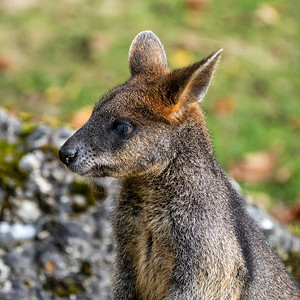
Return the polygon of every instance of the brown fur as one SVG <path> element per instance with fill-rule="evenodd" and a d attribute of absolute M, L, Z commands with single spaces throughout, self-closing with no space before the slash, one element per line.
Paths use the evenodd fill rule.
<path fill-rule="evenodd" d="M 129 53 L 129 61 L 131 77 L 126 83 L 115 88 L 96 105 L 89 121 L 64 144 L 60 151 L 60 157 L 70 170 L 86 177 L 122 177 L 122 185 L 113 216 L 113 226 L 116 244 L 116 255 L 114 285 L 114 300 L 217 300 L 300 299 L 299 289 L 250 217 L 246 214 L 243 202 L 216 161 L 203 114 L 196 102 L 203 99 L 222 51 L 216 52 L 207 58 L 188 67 L 173 71 L 168 70 L 164 49 L 157 37 L 151 32 L 142 32 L 133 40 Z"/>

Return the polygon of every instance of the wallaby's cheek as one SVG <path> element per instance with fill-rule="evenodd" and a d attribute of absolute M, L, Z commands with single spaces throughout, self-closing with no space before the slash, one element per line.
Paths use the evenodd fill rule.
<path fill-rule="evenodd" d="M 163 168 L 169 160 L 169 155 L 167 155 L 170 149 L 170 143 L 169 138 L 167 138 L 162 134 L 152 136 L 147 132 L 145 135 L 137 134 L 130 139 L 125 141 L 122 143 L 117 145 L 113 145 L 113 149 L 111 153 L 106 152 L 100 153 L 97 157 L 98 163 L 103 162 L 103 167 L 109 167 L 111 171 L 110 177 L 125 177 L 147 173 L 150 169 L 157 168 Z"/>

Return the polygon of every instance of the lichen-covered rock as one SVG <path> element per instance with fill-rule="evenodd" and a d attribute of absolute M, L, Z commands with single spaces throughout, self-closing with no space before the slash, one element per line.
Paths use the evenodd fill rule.
<path fill-rule="evenodd" d="M 20 170 L 22 170 L 29 173 L 32 172 L 32 173 L 35 172 L 35 173 L 39 172 L 42 164 L 44 160 L 44 155 L 42 151 L 36 150 L 38 151 L 30 152 L 22 157 L 18 165 Z"/>
<path fill-rule="evenodd" d="M 276 249 L 283 258 L 287 258 L 289 252 L 296 252 L 300 253 L 300 239 L 296 236 L 290 232 L 273 218 L 256 205 L 251 204 L 247 204 L 246 208 L 248 213 L 252 219 L 256 222 L 263 232 L 268 240 L 271 246 Z"/>
<path fill-rule="evenodd" d="M 18 223 L 10 224 L 6 222 L 0 222 L 0 246 L 12 246 L 22 241 L 32 239 L 36 234 L 36 229 L 33 225 L 29 224 L 22 224 Z"/>
<path fill-rule="evenodd" d="M 22 124 L 16 117 L 9 115 L 6 111 L 1 108 L 0 109 L 0 139 L 3 139 L 9 143 L 16 143 L 19 137 L 22 128 Z"/>
<path fill-rule="evenodd" d="M 53 131 L 51 137 L 50 141 L 52 145 L 58 148 L 60 148 L 64 143 L 75 131 L 65 127 L 61 127 Z"/>
<path fill-rule="evenodd" d="M 40 148 L 46 146 L 50 144 L 50 140 L 52 132 L 52 130 L 50 127 L 43 124 L 41 124 L 27 137 L 26 142 L 27 146 L 29 150 Z"/>
<path fill-rule="evenodd" d="M 9 279 L 9 275 L 11 272 L 11 271 L 10 267 L 6 264 L 5 263 L 1 257 L 0 260 L 0 271 L 1 269 L 0 276 L 0 291 L 2 291 L 2 293 L 6 293 L 10 291 L 12 287 L 12 283 Z M 0 294 L 1 296 L 1 292 Z"/>
<path fill-rule="evenodd" d="M 36 149 L 51 145 L 52 146 L 58 148 L 60 148 L 62 145 L 75 131 L 70 129 L 66 127 L 61 127 L 55 130 L 46 125 L 42 124 L 39 124 L 35 129 L 26 139 L 26 148 L 30 150 Z"/>

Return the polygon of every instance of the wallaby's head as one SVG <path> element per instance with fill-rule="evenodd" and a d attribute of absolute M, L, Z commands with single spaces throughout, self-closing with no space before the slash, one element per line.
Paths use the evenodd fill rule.
<path fill-rule="evenodd" d="M 125 177 L 143 174 L 153 170 L 157 171 L 161 170 L 172 160 L 176 157 L 178 148 L 175 143 L 181 143 L 180 131 L 194 123 L 201 122 L 202 115 L 196 103 L 204 97 L 209 85 L 217 62 L 221 54 L 221 50 L 200 61 L 188 67 L 172 71 L 168 68 L 166 56 L 162 45 L 158 38 L 150 31 L 144 31 L 137 35 L 131 45 L 129 52 L 129 65 L 131 77 L 127 82 L 115 88 L 104 96 L 100 102 L 96 105 L 90 118 L 85 125 L 81 128 L 61 147 L 59 154 L 62 161 L 70 170 L 78 174 L 89 177 Z"/>

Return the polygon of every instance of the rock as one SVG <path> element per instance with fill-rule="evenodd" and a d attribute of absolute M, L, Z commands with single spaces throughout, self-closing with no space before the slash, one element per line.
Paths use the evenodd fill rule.
<path fill-rule="evenodd" d="M 88 203 L 86 197 L 83 196 L 79 194 L 77 194 L 72 197 L 73 203 L 73 207 L 75 212 L 78 212 L 86 210 L 88 207 Z"/>
<path fill-rule="evenodd" d="M 34 226 L 27 224 L 21 224 L 17 223 L 11 225 L 11 234 L 13 239 L 17 241 L 20 241 L 33 238 L 35 236 L 36 232 L 36 230 Z"/>
<path fill-rule="evenodd" d="M 28 300 L 35 299 L 51 299 L 47 297 L 43 287 L 43 277 L 39 275 L 37 262 L 36 261 L 36 251 L 33 242 L 28 242 L 30 243 L 25 243 L 20 246 L 14 248 L 4 256 L 4 262 L 8 265 L 11 270 L 9 277 L 9 279 L 12 283 L 12 287 L 10 291 L 1 295 L 0 292 L 0 299 Z"/>
<path fill-rule="evenodd" d="M 36 235 L 36 229 L 33 225 L 16 223 L 17 224 L 9 224 L 6 222 L 0 222 L 0 246 L 3 245 L 16 244 L 14 243 L 22 241 L 26 240 L 31 239 Z"/>
<path fill-rule="evenodd" d="M 15 212 L 18 217 L 24 222 L 26 223 L 30 223 L 38 220 L 41 216 L 41 211 L 39 208 L 37 203 L 31 200 L 23 199 L 19 199 L 17 198 L 13 200 L 16 207 Z"/>
<path fill-rule="evenodd" d="M 0 258 L 0 291 L 6 293 L 10 291 L 12 287 L 12 283 L 9 279 L 9 275 L 11 271 L 9 267 L 4 263 L 3 259 Z"/>
<path fill-rule="evenodd" d="M 1 181 L 0 183 L 0 207 L 4 206 L 3 205 L 4 200 L 6 196 L 6 194 L 5 190 L 1 185 Z"/>
<path fill-rule="evenodd" d="M 239 185 L 235 180 L 231 179 L 231 182 L 238 193 L 246 200 L 245 204 L 247 213 L 257 224 L 264 234 L 271 246 L 271 247 L 275 248 L 282 258 L 287 258 L 289 252 L 300 253 L 300 238 L 293 234 L 289 231 L 277 221 L 263 210 L 263 209 L 252 203 L 253 202 L 250 196 L 244 196 L 242 190 Z"/>
<path fill-rule="evenodd" d="M 0 139 L 3 139 L 9 143 L 16 143 L 19 137 L 22 127 L 22 123 L 16 118 L 8 114 L 4 110 L 0 108 Z"/>
<path fill-rule="evenodd" d="M 56 245 L 47 243 L 43 249 L 42 247 L 42 251 L 40 250 L 39 262 L 44 271 L 46 275 L 46 276 L 55 278 L 56 280 L 60 280 L 66 277 L 70 276 L 71 268 L 72 267 L 68 265 L 68 256 L 64 255 L 63 252 L 59 251 L 59 248 L 55 247 L 55 246 Z"/>
<path fill-rule="evenodd" d="M 45 125 L 41 124 L 27 137 L 26 142 L 28 149 L 31 150 L 43 147 L 49 144 L 50 143 L 50 139 L 52 132 L 51 128 Z"/>
<path fill-rule="evenodd" d="M 0 246 L 7 245 L 11 244 L 12 242 L 11 228 L 9 224 L 6 222 L 0 222 Z"/>
<path fill-rule="evenodd" d="M 26 198 L 38 198 L 40 205 L 43 210 L 51 210 L 59 211 L 59 200 L 65 195 L 69 193 L 70 186 L 75 180 L 73 175 L 62 168 L 55 154 L 43 152 L 40 150 L 34 150 L 34 151 L 26 154 L 22 157 L 18 165 L 19 169 L 30 174 L 23 184 L 24 188 L 23 196 Z"/>
<path fill-rule="evenodd" d="M 63 196 L 59 197 L 59 202 L 60 214 L 69 216 L 67 215 L 73 212 L 73 206 L 71 197 L 66 195 L 61 195 Z"/>
<path fill-rule="evenodd" d="M 89 225 L 88 224 L 84 224 L 76 220 L 68 220 L 70 221 L 66 221 L 64 225 L 68 233 L 69 238 L 75 238 L 73 237 L 82 238 L 90 237 L 91 235 L 91 229 L 88 229 Z"/>
<path fill-rule="evenodd" d="M 247 212 L 250 216 L 265 233 L 269 232 L 273 230 L 275 226 L 274 221 L 275 220 L 272 220 L 270 216 L 269 216 L 261 210 L 258 206 L 249 204 L 246 206 Z"/>
<path fill-rule="evenodd" d="M 60 127 L 52 133 L 51 138 L 51 144 L 56 147 L 59 148 L 60 148 L 69 137 L 75 133 L 75 130 L 72 130 L 65 127 Z"/>
<path fill-rule="evenodd" d="M 19 169 L 26 172 L 39 172 L 37 171 L 41 168 L 42 162 L 43 162 L 45 158 L 43 152 L 39 150 L 33 151 L 35 152 L 25 154 L 21 159 L 18 164 Z"/>

